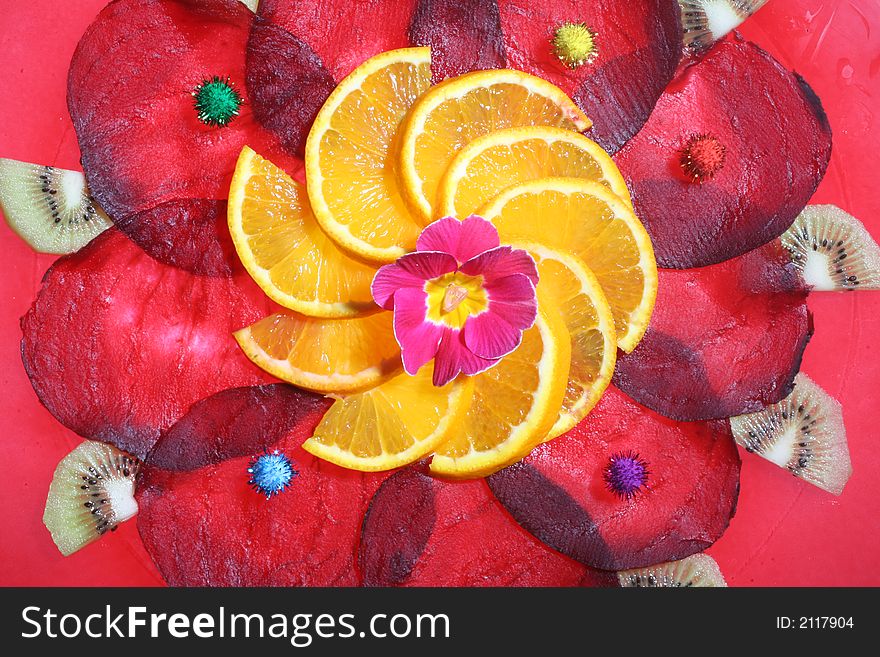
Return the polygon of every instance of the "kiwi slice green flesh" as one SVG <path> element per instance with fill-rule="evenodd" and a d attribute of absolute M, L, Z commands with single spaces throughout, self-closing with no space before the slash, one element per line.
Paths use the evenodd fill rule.
<path fill-rule="evenodd" d="M 816 291 L 834 291 L 864 289 L 880 290 L 880 248 L 859 220 L 834 205 L 812 205 L 806 207 L 791 226 L 780 238 L 806 284 Z"/>
<path fill-rule="evenodd" d="M 664 563 L 643 568 L 621 571 L 617 573 L 620 586 L 625 587 L 727 587 L 726 583 L 715 560 L 706 554 L 696 554 L 677 561 Z"/>
<path fill-rule="evenodd" d="M 55 471 L 49 490 L 43 520 L 58 548 L 64 556 L 68 556 L 137 514 L 138 506 L 134 496 L 135 479 L 141 463 L 136 458 L 108 444 L 92 441 L 85 441 L 61 460 Z"/>
<path fill-rule="evenodd" d="M 800 373 L 795 379 L 794 389 L 787 398 L 756 413 L 731 418 L 731 427 L 735 440 L 749 452 L 755 453 L 788 470 L 794 475 L 836 495 L 841 493 L 852 472 L 851 463 L 840 404 L 805 375 Z"/>
<path fill-rule="evenodd" d="M 679 0 L 682 16 L 682 23 L 685 47 L 695 51 L 705 50 L 713 43 L 737 27 L 765 4 L 768 0 Z"/>
<path fill-rule="evenodd" d="M 7 159 L 0 159 L 0 206 L 10 227 L 36 251 L 53 254 L 66 254 L 77 250 L 111 225 L 111 221 L 90 196 L 82 173 L 48 166 L 43 166 Z"/>

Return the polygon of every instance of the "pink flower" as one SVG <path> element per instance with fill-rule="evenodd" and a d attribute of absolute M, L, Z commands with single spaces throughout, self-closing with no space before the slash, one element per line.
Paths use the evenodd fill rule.
<path fill-rule="evenodd" d="M 500 245 L 498 232 L 492 224 L 481 217 L 472 216 L 462 221 L 447 216 L 424 229 L 417 242 L 417 250 L 378 270 L 372 284 L 372 293 L 376 303 L 387 310 L 393 310 L 395 336 L 401 347 L 404 369 L 412 375 L 434 358 L 433 384 L 437 386 L 445 385 L 459 374 L 473 375 L 487 370 L 520 345 L 523 331 L 532 326 L 537 314 L 536 286 L 539 280 L 534 260 L 526 251 Z"/>

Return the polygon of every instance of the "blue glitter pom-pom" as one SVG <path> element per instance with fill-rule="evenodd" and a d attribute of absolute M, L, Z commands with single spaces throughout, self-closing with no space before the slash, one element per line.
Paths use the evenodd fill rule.
<path fill-rule="evenodd" d="M 282 492 L 288 488 L 294 477 L 298 474 L 288 457 L 276 450 L 271 453 L 261 455 L 252 459 L 247 471 L 251 476 L 248 483 L 257 492 L 265 495 L 267 499 Z"/>
<path fill-rule="evenodd" d="M 630 499 L 646 485 L 649 473 L 648 464 L 634 451 L 615 453 L 611 456 L 603 474 L 607 487 L 611 492 L 624 499 Z"/>

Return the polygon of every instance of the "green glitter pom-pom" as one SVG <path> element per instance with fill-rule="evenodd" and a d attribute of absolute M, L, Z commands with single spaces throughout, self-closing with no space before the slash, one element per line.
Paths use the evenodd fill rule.
<path fill-rule="evenodd" d="M 224 127 L 230 123 L 239 113 L 243 100 L 241 95 L 232 85 L 228 77 L 224 78 L 214 76 L 197 86 L 192 93 L 194 100 L 194 106 L 199 120 L 207 125 Z"/>
<path fill-rule="evenodd" d="M 596 33 L 583 23 L 576 23 L 566 22 L 558 27 L 552 39 L 552 44 L 556 55 L 565 66 L 573 68 L 592 62 L 598 55 L 596 42 Z"/>

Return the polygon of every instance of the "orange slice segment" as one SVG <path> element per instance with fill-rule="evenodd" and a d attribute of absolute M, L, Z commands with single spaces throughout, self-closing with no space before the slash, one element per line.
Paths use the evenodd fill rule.
<path fill-rule="evenodd" d="M 463 422 L 452 438 L 440 446 L 435 453 L 430 468 L 437 475 L 455 478 L 473 478 L 486 476 L 520 459 L 544 439 L 557 420 L 565 392 L 571 355 L 570 338 L 559 313 L 540 309 L 534 326 L 523 333 L 522 343 L 515 351 L 501 359 L 494 367 L 473 377 L 473 394 Z"/>
<path fill-rule="evenodd" d="M 312 437 L 303 444 L 303 448 L 314 455 L 341 466 L 362 471 L 388 470 L 405 465 L 424 457 L 459 430 L 465 412 L 469 405 L 471 393 L 470 379 L 462 377 L 442 387 L 432 385 L 433 367 L 429 363 L 414 376 L 403 373 L 370 390 L 338 399 L 327 412 Z"/>

